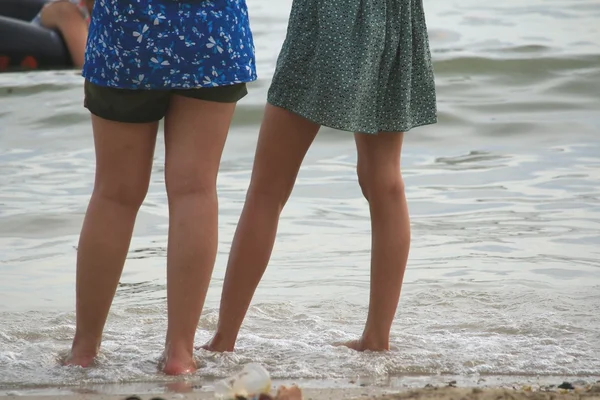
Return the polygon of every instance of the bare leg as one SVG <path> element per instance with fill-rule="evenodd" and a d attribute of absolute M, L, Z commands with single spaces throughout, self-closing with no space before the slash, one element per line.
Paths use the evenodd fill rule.
<path fill-rule="evenodd" d="M 96 158 L 96 172 L 94 188 L 84 221 L 79 242 L 77 257 L 76 298 L 76 331 L 70 356 L 65 363 L 85 367 L 91 364 L 99 350 L 103 330 L 125 261 L 130 242 L 137 213 L 146 195 L 150 178 L 158 123 L 138 124 L 128 124 L 109 121 L 92 115 Z"/>
<path fill-rule="evenodd" d="M 319 126 L 297 115 L 278 107 L 267 104 L 258 142 L 250 185 L 232 245 L 221 300 L 217 332 L 210 342 L 203 347 L 212 351 L 233 351 L 239 330 L 256 289 L 268 264 L 274 243 L 280 214 L 293 188 L 300 167 L 306 153 L 319 130 Z"/>
<path fill-rule="evenodd" d="M 165 121 L 165 175 L 170 215 L 167 266 L 168 325 L 163 371 L 168 374 L 177 375 L 195 371 L 196 367 L 193 357 L 193 342 L 215 262 L 218 242 L 218 203 L 216 189 L 217 175 L 223 149 L 236 103 L 217 103 L 177 96 L 173 96 Z"/>
<path fill-rule="evenodd" d="M 43 26 L 49 29 L 55 29 L 59 30 L 65 41 L 75 67 L 81 68 L 84 63 L 84 56 L 88 30 L 87 24 L 76 5 L 68 1 L 58 1 L 47 5 L 42 9 L 41 18 L 41 22 Z"/>
<path fill-rule="evenodd" d="M 345 343 L 350 348 L 361 351 L 366 350 L 378 351 L 389 350 L 389 336 L 397 307 L 410 247 L 410 223 L 400 166 L 400 159 L 403 137 L 403 133 L 381 133 L 377 135 L 355 134 L 358 153 L 357 174 L 362 191 L 369 204 L 371 217 L 372 241 L 371 276 L 369 310 L 366 325 L 362 336 L 359 340 Z"/>

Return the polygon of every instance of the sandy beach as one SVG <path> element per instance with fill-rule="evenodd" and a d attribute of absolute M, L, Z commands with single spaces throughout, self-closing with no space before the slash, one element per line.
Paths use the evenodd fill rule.
<path fill-rule="evenodd" d="M 584 388 L 576 390 L 561 390 L 535 391 L 527 389 L 486 388 L 459 388 L 449 387 L 439 388 L 435 387 L 402 391 L 388 391 L 370 388 L 366 389 L 311 389 L 303 390 L 304 400 L 370 399 L 389 400 L 571 400 L 580 399 L 593 400 L 600 399 L 600 385 L 589 388 Z M 106 395 L 91 393 L 83 393 L 78 395 L 20 396 L 4 396 L 4 399 L 17 397 L 22 400 L 76 400 L 81 399 L 104 400 L 124 400 L 128 396 Z M 179 393 L 159 394 L 148 394 L 138 396 L 142 400 L 150 400 L 158 397 L 165 400 L 196 400 L 213 399 L 214 395 L 210 392 L 194 392 L 183 394 Z"/>
<path fill-rule="evenodd" d="M 560 385 L 555 387 L 541 387 L 523 386 L 519 388 L 459 388 L 451 386 L 439 387 L 434 386 L 417 389 L 391 390 L 383 388 L 369 387 L 359 388 L 303 389 L 303 400 L 374 399 L 381 400 L 577 400 L 593 400 L 600 399 L 600 383 L 581 386 L 576 386 L 572 389 L 559 389 Z M 123 395 L 112 395 L 93 393 L 82 393 L 69 395 L 50 395 L 20 396 L 14 395 L 0 396 L 0 400 L 17 397 L 21 400 L 77 400 L 81 399 L 102 400 L 126 400 L 129 396 Z M 206 400 L 215 398 L 213 393 L 208 391 L 194 392 L 184 393 L 161 393 L 134 395 L 141 400 L 151 400 L 155 399 L 170 400 Z"/>

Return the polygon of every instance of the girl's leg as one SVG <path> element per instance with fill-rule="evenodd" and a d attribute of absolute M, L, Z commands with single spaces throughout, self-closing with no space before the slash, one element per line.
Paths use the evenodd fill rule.
<path fill-rule="evenodd" d="M 204 348 L 213 351 L 233 351 L 238 333 L 254 293 L 268 264 L 275 240 L 280 213 L 292 191 L 298 172 L 305 155 L 319 130 L 319 126 L 299 116 L 281 108 L 267 104 L 257 146 L 251 180 L 246 199 L 233 241 L 227 268 L 221 300 L 217 331 L 212 339 Z"/>
<path fill-rule="evenodd" d="M 96 157 L 96 170 L 94 187 L 82 228 L 77 255 L 76 298 L 76 331 L 70 356 L 65 363 L 85 367 L 91 364 L 100 347 L 102 333 L 124 264 L 129 246 L 137 213 L 147 193 L 151 172 L 157 129 L 157 123 L 132 124 L 109 121 L 96 116 L 92 116 Z"/>
<path fill-rule="evenodd" d="M 47 5 L 42 9 L 41 16 L 41 24 L 48 29 L 55 29 L 59 31 L 64 39 L 75 67 L 79 68 L 83 67 L 84 61 L 84 56 L 88 30 L 87 24 L 77 6 L 68 1 L 57 1 Z"/>
<path fill-rule="evenodd" d="M 168 326 L 163 371 L 168 374 L 176 375 L 195 371 L 196 367 L 193 357 L 193 342 L 215 262 L 218 240 L 218 202 L 216 188 L 217 175 L 223 149 L 236 103 L 220 103 L 173 95 L 165 120 L 165 177 L 170 217 L 168 242 L 167 273 Z"/>
<path fill-rule="evenodd" d="M 400 157 L 404 133 L 381 133 L 377 135 L 355 134 L 358 156 L 357 170 L 359 183 L 363 193 L 369 204 L 371 217 L 372 245 L 370 299 L 367 321 L 362 337 L 358 340 L 346 343 L 348 347 L 361 351 L 366 350 L 378 351 L 389 350 L 389 336 L 399 299 L 410 246 L 410 223 L 400 166 Z"/>

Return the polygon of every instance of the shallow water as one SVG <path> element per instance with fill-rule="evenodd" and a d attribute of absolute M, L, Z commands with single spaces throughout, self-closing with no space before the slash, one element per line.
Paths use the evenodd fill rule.
<path fill-rule="evenodd" d="M 250 360 L 263 363 L 276 379 L 361 378 L 373 383 L 388 384 L 392 378 L 407 383 L 415 376 L 510 377 L 600 377 L 600 76 L 600 3 L 594 0 L 505 2 L 487 6 L 473 0 L 426 2 L 439 97 L 440 124 L 416 129 L 406 136 L 403 165 L 412 216 L 413 244 L 393 337 L 394 351 L 387 354 L 356 354 L 329 344 L 359 335 L 366 315 L 370 245 L 368 210 L 356 183 L 354 143 L 350 134 L 324 129 L 307 157 L 291 199 L 284 211 L 273 258 L 243 327 L 235 354 L 215 355 L 198 352 L 202 367 L 193 379 L 201 383 L 231 373 Z M 156 384 L 170 380 L 155 371 L 165 331 L 165 268 L 167 209 L 164 192 L 162 140 L 157 148 L 152 185 L 140 214 L 126 267 L 110 317 L 98 366 L 89 370 L 59 367 L 57 360 L 69 346 L 74 330 L 73 302 L 75 246 L 93 180 L 94 157 L 88 113 L 82 107 L 82 80 L 75 71 L 0 74 L 0 385 L 0 392 L 72 387 L 95 384 L 150 382 Z M 290 0 L 274 3 L 260 0 L 250 3 L 257 46 L 260 80 L 251 86 L 251 94 L 240 103 L 224 156 L 219 184 L 221 214 L 219 255 L 197 337 L 201 345 L 214 329 L 228 249 L 244 198 L 266 91 L 283 37 Z"/>

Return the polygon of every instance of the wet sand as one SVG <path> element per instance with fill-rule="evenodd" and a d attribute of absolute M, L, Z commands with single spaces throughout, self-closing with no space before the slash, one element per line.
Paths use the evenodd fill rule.
<path fill-rule="evenodd" d="M 352 400 L 366 399 L 389 400 L 577 400 L 600 400 L 600 384 L 595 384 L 567 389 L 525 386 L 518 388 L 459 388 L 450 386 L 442 387 L 427 387 L 419 389 L 403 390 L 392 390 L 380 388 L 316 389 L 303 389 L 303 400 L 332 400 L 343 399 Z M 102 400 L 124 400 L 129 396 L 121 395 L 109 395 L 93 393 L 81 393 L 70 395 L 8 396 L 0 396 L 0 400 L 4 400 L 18 397 L 21 400 L 77 400 L 81 399 Z M 203 391 L 201 392 L 179 393 L 160 393 L 139 395 L 139 399 L 144 400 L 160 399 L 169 400 L 206 400 L 215 398 L 213 392 Z"/>
<path fill-rule="evenodd" d="M 595 386 L 591 388 L 575 390 L 566 390 L 534 391 L 529 388 L 514 390 L 516 389 L 494 388 L 483 389 L 479 388 L 429 388 L 414 390 L 387 395 L 379 396 L 380 399 L 409 400 L 407 399 L 422 400 L 545 400 L 600 399 L 600 386 Z"/>

